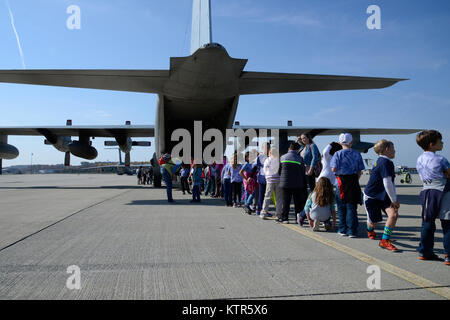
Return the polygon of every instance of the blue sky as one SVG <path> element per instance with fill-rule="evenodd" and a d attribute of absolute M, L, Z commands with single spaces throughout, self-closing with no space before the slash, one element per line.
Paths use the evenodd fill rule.
<path fill-rule="evenodd" d="M 241 96 L 236 118 L 242 125 L 285 125 L 288 119 L 298 126 L 367 127 L 438 129 L 444 134 L 444 150 L 440 153 L 450 159 L 450 44 L 448 40 L 450 29 L 450 1 L 433 1 L 327 0 L 315 1 L 283 0 L 212 0 L 212 39 L 226 48 L 231 57 L 248 59 L 245 71 L 254 71 L 394 77 L 411 79 L 385 89 Z M 116 0 L 9 0 L 26 67 L 32 69 L 169 69 L 169 57 L 189 56 L 192 1 Z M 117 125 L 129 120 L 134 124 L 154 124 L 157 97 L 153 94 L 132 93 L 85 89 L 7 84 L 0 83 L 0 126 L 63 125 L 67 119 L 72 119 L 74 125 Z M 24 137 L 10 136 L 8 141 L 22 152 L 16 160 L 4 160 L 4 166 L 29 163 L 33 152 L 33 163 L 48 164 L 63 163 L 64 155 L 50 146 L 43 145 L 43 137 Z M 22 69 L 22 63 L 17 41 L 11 22 L 6 1 L 0 0 L 0 69 Z M 382 137 L 392 140 L 397 148 L 396 165 L 414 166 L 421 150 L 415 143 L 415 135 L 401 136 L 362 136 L 365 141 L 375 142 Z M 381 10 L 381 30 L 369 30 L 366 26 L 368 5 L 377 4 Z M 81 10 L 81 30 L 70 30 L 66 27 L 67 7 L 77 4 Z M 117 160 L 117 151 L 103 149 L 103 138 L 92 141 L 99 152 L 98 161 Z M 131 161 L 150 160 L 154 148 L 134 148 Z M 319 137 L 315 139 L 320 149 L 338 137 Z M 375 152 L 371 151 L 362 157 L 376 158 Z M 73 165 L 84 160 L 72 157 Z"/>

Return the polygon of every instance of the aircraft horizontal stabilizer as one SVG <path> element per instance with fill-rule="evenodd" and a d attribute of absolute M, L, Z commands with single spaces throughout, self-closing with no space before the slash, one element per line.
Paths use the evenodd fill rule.
<path fill-rule="evenodd" d="M 257 94 L 272 93 L 295 92 L 323 91 L 340 90 L 369 89 L 377 89 L 391 86 L 396 83 L 408 79 L 386 78 L 363 77 L 349 76 L 323 75 L 303 74 L 276 73 L 256 72 L 243 72 L 239 80 L 239 94 Z"/>
<path fill-rule="evenodd" d="M 169 70 L 0 70 L 0 82 L 40 85 L 57 86 L 96 89 L 137 92 L 152 93 L 161 93 L 163 89 L 164 84 L 169 77 Z"/>

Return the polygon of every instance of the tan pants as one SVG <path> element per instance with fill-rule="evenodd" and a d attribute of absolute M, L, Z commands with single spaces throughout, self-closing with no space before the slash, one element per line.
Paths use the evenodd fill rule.
<path fill-rule="evenodd" d="M 266 187 L 266 191 L 264 199 L 263 206 L 261 213 L 262 214 L 267 214 L 269 209 L 270 202 L 272 201 L 272 193 L 275 192 L 276 210 L 276 215 L 280 217 L 281 216 L 282 208 L 282 193 L 281 188 L 279 183 L 267 183 Z"/>

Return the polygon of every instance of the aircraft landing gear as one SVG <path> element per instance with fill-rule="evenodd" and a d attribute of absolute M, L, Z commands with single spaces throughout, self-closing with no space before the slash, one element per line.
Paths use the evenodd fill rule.
<path fill-rule="evenodd" d="M 152 159 L 150 160 L 151 164 L 153 167 L 153 186 L 156 188 L 161 188 L 162 176 L 160 172 L 160 168 L 156 154 L 157 153 L 154 153 Z"/>
<path fill-rule="evenodd" d="M 160 188 L 161 186 L 162 177 L 161 174 L 154 174 L 153 177 L 153 186 L 156 188 Z"/>

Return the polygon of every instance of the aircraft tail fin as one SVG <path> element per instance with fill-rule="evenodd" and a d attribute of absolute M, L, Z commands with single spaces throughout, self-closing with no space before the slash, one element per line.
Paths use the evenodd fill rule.
<path fill-rule="evenodd" d="M 204 45 L 212 42 L 211 29 L 211 7 L 210 0 L 193 0 L 192 24 L 191 33 L 191 49 L 190 53 L 193 54 L 196 50 L 200 48 Z"/>

